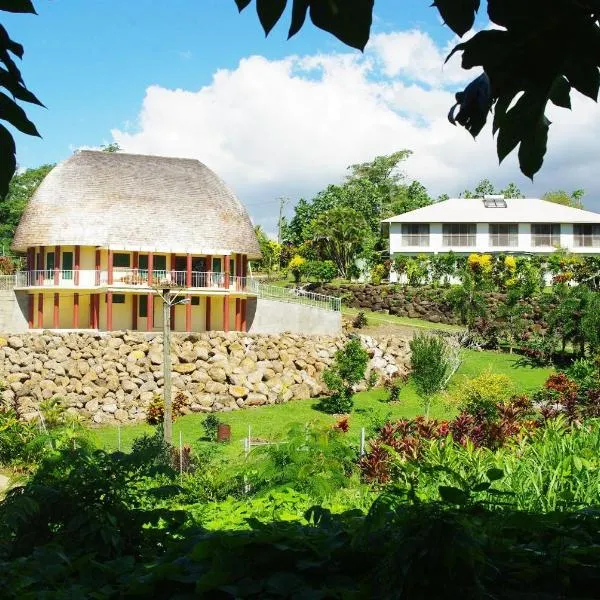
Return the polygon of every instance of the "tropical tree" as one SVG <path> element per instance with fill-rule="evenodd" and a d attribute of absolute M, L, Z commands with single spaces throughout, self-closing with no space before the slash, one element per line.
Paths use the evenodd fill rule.
<path fill-rule="evenodd" d="M 563 190 L 550 191 L 544 194 L 541 198 L 547 201 L 567 206 L 575 208 L 583 209 L 584 207 L 582 199 L 585 194 L 585 190 L 579 189 L 569 194 Z"/>
<path fill-rule="evenodd" d="M 508 198 L 522 198 L 524 197 L 517 185 L 511 182 L 504 189 L 499 189 L 488 179 L 482 179 L 473 191 L 467 190 L 463 191 L 460 197 L 467 198 L 481 198 L 487 195 L 503 195 Z"/>
<path fill-rule="evenodd" d="M 313 238 L 315 243 L 319 245 L 323 258 L 332 260 L 336 265 L 341 276 L 346 279 L 350 278 L 351 269 L 359 255 L 364 245 L 371 236 L 368 226 L 361 214 L 353 208 L 339 206 L 331 209 L 319 215 L 312 224 Z"/>
<path fill-rule="evenodd" d="M 272 272 L 278 268 L 280 259 L 281 249 L 281 245 L 277 242 L 269 238 L 260 225 L 256 225 L 254 229 L 258 240 L 262 256 L 261 260 L 256 262 L 256 267 L 265 272 L 270 279 Z"/>

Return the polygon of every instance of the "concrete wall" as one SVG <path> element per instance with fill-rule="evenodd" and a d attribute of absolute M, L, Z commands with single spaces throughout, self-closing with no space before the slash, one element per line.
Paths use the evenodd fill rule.
<path fill-rule="evenodd" d="M 247 305 L 247 323 L 248 331 L 252 333 L 277 333 L 286 332 L 308 334 L 335 335 L 341 332 L 342 321 L 340 312 L 329 311 L 310 306 L 267 299 L 257 299 L 249 298 Z"/>
<path fill-rule="evenodd" d="M 28 330 L 27 314 L 28 310 L 28 303 L 27 294 L 10 290 L 2 290 L 0 293 L 0 332 L 6 332 L 15 333 L 24 332 Z"/>

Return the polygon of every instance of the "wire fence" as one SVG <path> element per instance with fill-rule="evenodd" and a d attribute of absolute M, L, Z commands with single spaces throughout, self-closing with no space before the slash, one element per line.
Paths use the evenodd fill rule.
<path fill-rule="evenodd" d="M 287 288 L 265 284 L 255 279 L 249 279 L 249 284 L 248 289 L 260 298 L 269 299 L 310 306 L 334 312 L 341 312 L 341 298 L 319 294 L 298 288 Z"/>
<path fill-rule="evenodd" d="M 5 291 L 14 289 L 16 282 L 16 274 L 10 275 L 0 275 L 0 290 Z"/>

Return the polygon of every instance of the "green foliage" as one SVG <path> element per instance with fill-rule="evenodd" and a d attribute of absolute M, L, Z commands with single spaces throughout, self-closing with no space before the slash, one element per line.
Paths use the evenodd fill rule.
<path fill-rule="evenodd" d="M 372 267 L 370 274 L 371 283 L 375 285 L 380 285 L 386 273 L 386 267 L 382 264 L 377 264 Z"/>
<path fill-rule="evenodd" d="M 352 321 L 352 324 L 353 328 L 357 329 L 361 329 L 367 326 L 368 324 L 368 320 L 364 312 L 363 311 L 359 311 Z"/>
<path fill-rule="evenodd" d="M 557 190 L 548 192 L 543 195 L 541 199 L 551 202 L 579 209 L 583 209 L 584 207 L 582 199 L 585 194 L 584 190 L 578 189 L 569 194 L 563 190 Z"/>
<path fill-rule="evenodd" d="M 417 333 L 413 337 L 409 344 L 411 352 L 411 362 L 412 378 L 417 392 L 424 402 L 426 410 L 426 418 L 428 418 L 430 405 L 434 395 L 442 390 L 446 384 L 450 369 L 450 362 L 448 356 L 448 347 L 446 341 L 439 336 Z"/>
<path fill-rule="evenodd" d="M 338 274 L 338 269 L 332 260 L 311 260 L 310 261 L 306 261 L 302 267 L 302 271 L 305 276 L 318 282 L 323 282 L 327 283 L 332 281 Z"/>
<path fill-rule="evenodd" d="M 256 225 L 255 230 L 262 256 L 261 260 L 254 263 L 256 269 L 266 272 L 268 277 L 279 268 L 282 249 L 281 245 L 277 242 L 269 238 L 260 225 Z"/>
<path fill-rule="evenodd" d="M 18 415 L 12 410 L 0 410 L 0 465 L 7 466 L 24 463 L 30 459 L 28 449 L 30 444 L 39 433 L 39 430 L 36 424 L 19 420 Z"/>
<path fill-rule="evenodd" d="M 205 438 L 211 441 L 215 442 L 217 439 L 217 434 L 218 428 L 221 422 L 215 413 L 209 413 L 202 422 L 202 426 L 205 434 Z"/>
<path fill-rule="evenodd" d="M 461 197 L 466 198 L 482 198 L 486 195 L 502 195 L 508 198 L 522 198 L 524 197 L 521 191 L 516 184 L 510 183 L 503 189 L 497 189 L 491 181 L 487 179 L 482 179 L 473 191 L 467 190 L 462 192 Z"/>
<path fill-rule="evenodd" d="M 321 402 L 321 409 L 332 414 L 344 414 L 350 412 L 353 406 L 353 400 L 354 386 L 364 379 L 369 358 L 368 354 L 358 339 L 350 339 L 343 348 L 335 352 L 333 364 L 323 372 L 323 380 L 333 394 Z"/>
<path fill-rule="evenodd" d="M 384 387 L 387 391 L 387 395 L 385 399 L 386 402 L 398 402 L 400 398 L 400 393 L 403 388 L 406 384 L 408 378 L 401 376 L 397 375 L 386 379 L 384 382 Z"/>
<path fill-rule="evenodd" d="M 473 415 L 482 414 L 491 419 L 496 417 L 498 404 L 508 401 L 514 394 L 514 386 L 508 376 L 494 373 L 489 370 L 473 378 L 464 377 L 455 382 L 449 395 L 453 404 L 457 406 L 460 412 L 465 412 Z"/>

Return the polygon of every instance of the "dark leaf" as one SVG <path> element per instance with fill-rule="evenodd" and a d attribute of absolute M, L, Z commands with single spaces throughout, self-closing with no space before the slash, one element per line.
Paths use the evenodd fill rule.
<path fill-rule="evenodd" d="M 16 13 L 30 13 L 37 14 L 31 0 L 0 0 L 0 10 Z"/>
<path fill-rule="evenodd" d="M 15 101 L 4 94 L 0 92 L 0 119 L 7 121 L 24 133 L 30 135 L 41 137 L 35 126 L 27 117 L 23 109 L 18 106 Z"/>
<path fill-rule="evenodd" d="M 566 108 L 571 108 L 570 93 L 571 86 L 567 80 L 561 75 L 556 78 L 553 83 L 550 91 L 549 98 L 555 105 Z"/>
<path fill-rule="evenodd" d="M 504 474 L 503 470 L 496 468 L 491 468 L 486 472 L 486 476 L 490 482 L 497 481 L 503 478 Z"/>
<path fill-rule="evenodd" d="M 2 57 L 2 50 L 7 50 L 11 52 L 22 59 L 24 50 L 22 45 L 15 42 L 11 40 L 5 28 L 0 24 L 0 60 L 4 60 Z"/>
<path fill-rule="evenodd" d="M 4 198 L 8 192 L 9 183 L 16 169 L 15 146 L 12 136 L 6 128 L 0 124 L 0 199 Z"/>
<path fill-rule="evenodd" d="M 458 49 L 463 51 L 461 63 L 464 69 L 469 69 L 477 66 L 481 66 L 485 67 L 496 62 L 498 58 L 506 49 L 506 45 L 509 38 L 507 32 L 496 30 L 485 30 L 478 33 L 469 40 L 456 46 L 448 58 Z"/>
<path fill-rule="evenodd" d="M 494 107 L 493 130 L 494 135 L 498 130 L 501 125 L 502 124 L 509 106 L 513 98 L 513 96 L 509 94 L 500 97 L 497 101 Z"/>
<path fill-rule="evenodd" d="M 256 0 L 256 7 L 258 16 L 266 35 L 268 35 L 280 18 L 284 11 L 288 0 Z"/>
<path fill-rule="evenodd" d="M 486 491 L 490 488 L 490 483 L 488 482 L 483 482 L 474 486 L 472 489 L 473 492 L 481 492 Z"/>
<path fill-rule="evenodd" d="M 309 7 L 309 0 L 293 0 L 292 17 L 290 27 L 288 34 L 288 39 L 298 33 L 304 24 L 306 18 L 306 14 Z"/>
<path fill-rule="evenodd" d="M 0 68 L 0 85 L 9 91 L 15 98 L 41 106 L 44 106 L 36 97 L 34 94 L 25 88 L 23 84 L 15 78 L 12 74 L 5 70 Z"/>
<path fill-rule="evenodd" d="M 565 69 L 565 73 L 571 85 L 581 93 L 589 97 L 594 100 L 597 100 L 600 83 L 600 74 L 596 65 L 589 62 L 584 62 L 582 56 L 580 61 L 573 62 Z"/>
<path fill-rule="evenodd" d="M 468 501 L 468 495 L 462 490 L 458 488 L 449 486 L 439 486 L 438 491 L 439 489 L 440 496 L 443 501 L 448 503 L 462 505 L 466 504 Z"/>
<path fill-rule="evenodd" d="M 243 10 L 250 4 L 251 0 L 235 0 L 237 6 L 239 11 L 241 12 Z"/>
<path fill-rule="evenodd" d="M 474 23 L 475 17 L 480 5 L 480 0 L 434 0 L 432 5 L 437 8 L 445 23 L 456 33 L 461 36 L 470 30 Z"/>
<path fill-rule="evenodd" d="M 467 129 L 474 138 L 479 134 L 486 122 L 488 113 L 491 109 L 492 103 L 489 78 L 484 72 L 479 77 L 474 80 L 466 87 L 464 91 L 456 94 L 457 105 L 451 109 L 448 118 L 452 124 L 458 123 Z M 459 108 L 458 112 L 454 109 Z"/>
<path fill-rule="evenodd" d="M 521 142 L 518 155 L 520 168 L 524 174 L 532 179 L 542 166 L 547 147 L 547 143 L 550 121 L 542 114 L 533 128 L 527 130 Z"/>
<path fill-rule="evenodd" d="M 314 25 L 332 34 L 345 44 L 358 49 L 363 50 L 369 38 L 372 19 L 374 0 L 313 0 L 310 5 L 310 16 Z"/>

